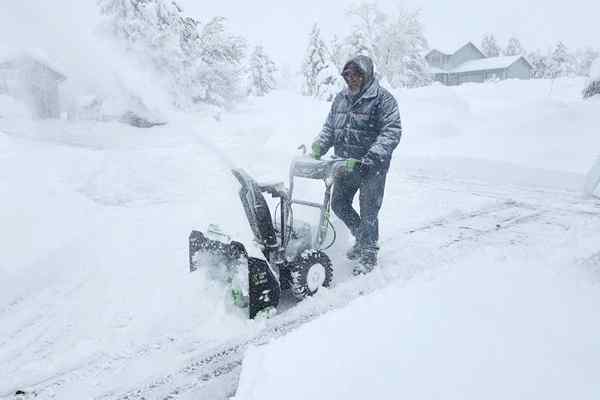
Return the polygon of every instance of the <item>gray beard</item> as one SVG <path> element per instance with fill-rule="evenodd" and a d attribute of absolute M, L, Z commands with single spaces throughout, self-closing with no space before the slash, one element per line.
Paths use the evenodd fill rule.
<path fill-rule="evenodd" d="M 362 88 L 363 87 L 359 87 L 354 90 L 349 86 L 348 88 L 351 95 L 354 96 L 358 95 L 360 92 Z"/>

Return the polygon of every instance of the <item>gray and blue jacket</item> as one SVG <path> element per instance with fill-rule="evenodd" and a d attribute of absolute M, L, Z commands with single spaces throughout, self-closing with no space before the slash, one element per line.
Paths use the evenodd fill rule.
<path fill-rule="evenodd" d="M 321 154 L 325 154 L 333 146 L 335 156 L 346 158 L 365 159 L 372 162 L 375 168 L 385 172 L 389 167 L 392 155 L 400 140 L 402 131 L 399 110 L 396 100 L 387 90 L 380 86 L 374 75 L 373 63 L 368 56 L 359 55 L 348 62 L 344 69 L 351 63 L 355 64 L 363 74 L 364 80 L 363 89 L 354 97 L 347 88 L 338 93 L 334 100 L 329 114 L 321 132 L 315 141 L 321 145 Z"/>

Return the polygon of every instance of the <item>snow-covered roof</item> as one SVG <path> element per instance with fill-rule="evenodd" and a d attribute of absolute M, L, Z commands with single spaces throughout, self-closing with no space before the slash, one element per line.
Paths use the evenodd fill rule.
<path fill-rule="evenodd" d="M 464 45 L 457 49 L 452 55 L 453 56 L 457 54 L 463 50 L 464 49 L 469 47 L 474 49 L 483 57 L 485 57 L 484 53 L 479 49 L 476 45 L 469 41 Z"/>
<path fill-rule="evenodd" d="M 47 56 L 43 51 L 36 49 L 19 50 L 11 47 L 0 46 L 0 65 L 17 60 L 29 59 L 43 65 L 50 70 L 55 73 L 60 80 L 66 79 L 65 75 L 60 70 Z"/>
<path fill-rule="evenodd" d="M 451 70 L 447 71 L 448 72 L 458 73 L 465 72 L 478 71 L 485 70 L 504 69 L 510 66 L 523 56 L 502 56 L 500 57 L 491 57 L 468 61 Z"/>
<path fill-rule="evenodd" d="M 431 49 L 425 52 L 425 56 L 426 56 L 434 52 L 436 52 L 447 56 L 451 54 L 452 53 L 447 53 L 438 49 Z"/>
<path fill-rule="evenodd" d="M 442 54 L 447 56 L 451 56 L 457 53 L 462 49 L 465 47 L 470 46 L 474 46 L 472 47 L 476 48 L 480 53 L 481 51 L 473 42 L 469 41 L 463 44 L 454 46 L 455 50 L 449 51 L 451 50 L 446 49 L 434 48 L 426 52 L 426 56 L 427 55 L 434 51 Z"/>

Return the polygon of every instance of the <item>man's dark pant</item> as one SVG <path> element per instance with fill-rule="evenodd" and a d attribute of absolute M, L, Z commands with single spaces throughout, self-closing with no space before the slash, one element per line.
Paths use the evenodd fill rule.
<path fill-rule="evenodd" d="M 379 237 L 378 226 L 378 214 L 382 204 L 385 186 L 387 171 L 371 174 L 362 179 L 357 171 L 337 178 L 334 185 L 332 196 L 332 208 L 335 214 L 344 222 L 356 239 L 361 248 L 376 251 Z M 352 206 L 353 200 L 357 191 L 360 191 L 359 196 L 360 216 Z"/>

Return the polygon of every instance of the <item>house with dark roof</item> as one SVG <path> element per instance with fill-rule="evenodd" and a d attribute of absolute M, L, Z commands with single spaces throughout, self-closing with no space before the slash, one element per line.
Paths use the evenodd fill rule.
<path fill-rule="evenodd" d="M 430 72 L 434 81 L 440 82 L 446 85 L 458 85 L 468 82 L 484 82 L 491 79 L 530 79 L 533 66 L 522 56 L 511 56 L 487 57 L 472 43 L 470 42 L 460 48 L 452 54 L 448 54 L 435 49 L 426 54 L 425 58 L 429 65 Z"/>
<path fill-rule="evenodd" d="M 20 100 L 29 106 L 36 118 L 58 118 L 60 114 L 59 84 L 67 78 L 47 61 L 28 53 L 5 53 L 0 55 L 0 94 L 5 94 Z"/>

